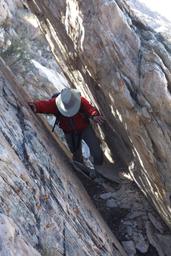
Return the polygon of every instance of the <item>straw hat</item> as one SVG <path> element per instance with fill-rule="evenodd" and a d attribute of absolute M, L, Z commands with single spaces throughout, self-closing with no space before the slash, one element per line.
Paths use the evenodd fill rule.
<path fill-rule="evenodd" d="M 79 109 L 80 109 L 81 101 L 81 95 L 79 91 L 75 89 L 66 88 L 61 91 L 61 92 L 56 98 L 55 102 L 58 109 L 62 115 L 67 117 L 71 117 L 78 113 Z"/>

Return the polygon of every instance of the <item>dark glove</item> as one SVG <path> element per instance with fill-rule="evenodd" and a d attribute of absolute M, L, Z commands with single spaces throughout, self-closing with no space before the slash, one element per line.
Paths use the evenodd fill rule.
<path fill-rule="evenodd" d="M 93 121 L 97 124 L 101 125 L 104 121 L 104 117 L 100 115 L 98 116 L 93 116 Z"/>
<path fill-rule="evenodd" d="M 35 114 L 36 112 L 36 106 L 34 102 L 28 102 L 28 104 L 31 109 Z"/>

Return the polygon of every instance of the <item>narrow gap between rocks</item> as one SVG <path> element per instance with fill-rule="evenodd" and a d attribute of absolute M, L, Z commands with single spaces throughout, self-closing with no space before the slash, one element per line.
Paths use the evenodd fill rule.
<path fill-rule="evenodd" d="M 139 190 L 137 186 L 134 181 L 129 180 L 125 180 L 123 184 L 119 184 L 101 179 L 95 179 L 95 181 L 91 181 L 84 176 L 80 173 L 76 173 L 91 198 L 96 207 L 101 214 L 105 221 L 108 225 L 111 230 L 122 244 L 126 250 L 128 241 L 131 246 L 128 251 L 134 252 L 136 254 L 129 254 L 127 255 L 146 256 L 159 256 L 159 255 L 156 249 L 148 240 L 145 227 L 146 222 L 149 221 L 149 216 L 155 216 L 156 226 L 158 221 L 163 227 L 165 233 L 170 232 L 159 216 Z M 152 223 L 155 225 L 155 222 Z"/>

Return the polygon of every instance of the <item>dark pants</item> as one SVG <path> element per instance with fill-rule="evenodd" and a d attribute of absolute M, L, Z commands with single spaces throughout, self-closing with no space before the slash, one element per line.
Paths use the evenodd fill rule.
<path fill-rule="evenodd" d="M 91 157 L 92 155 L 94 162 L 92 162 L 96 165 L 101 165 L 103 162 L 103 154 L 102 150 L 100 146 L 100 141 L 98 137 L 96 135 L 94 131 L 90 125 L 85 129 L 84 129 L 82 133 L 79 133 L 65 134 L 66 141 L 70 150 L 73 154 L 73 158 L 74 160 L 80 159 L 82 158 L 81 141 L 82 140 L 84 140 L 88 146 L 90 151 Z M 75 155 L 75 159 L 74 158 Z"/>

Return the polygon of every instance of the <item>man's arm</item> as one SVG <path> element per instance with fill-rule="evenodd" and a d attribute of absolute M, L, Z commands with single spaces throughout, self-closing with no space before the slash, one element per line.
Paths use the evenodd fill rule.
<path fill-rule="evenodd" d="M 97 109 L 90 104 L 88 100 L 87 100 L 83 97 L 81 97 L 81 102 L 83 110 L 89 117 L 93 119 L 94 122 L 100 125 L 103 123 L 104 119 Z"/>
<path fill-rule="evenodd" d="M 32 110 L 32 111 L 36 113 L 53 114 L 57 114 L 58 111 L 56 106 L 55 99 L 54 97 L 53 99 L 45 100 L 39 100 L 31 102 L 28 102 L 28 104 Z"/>

